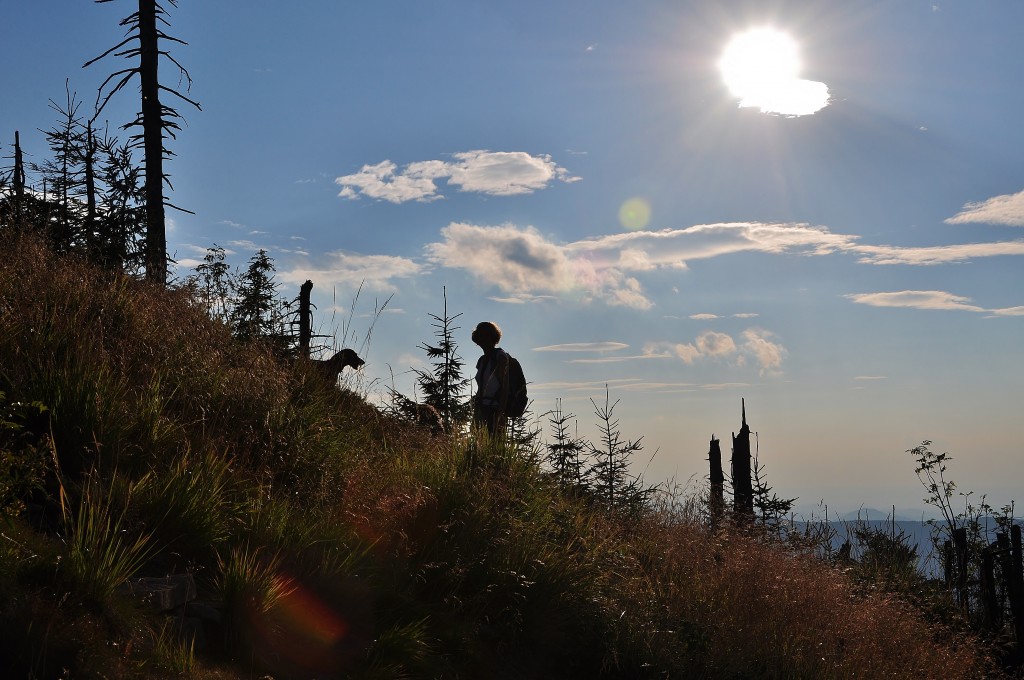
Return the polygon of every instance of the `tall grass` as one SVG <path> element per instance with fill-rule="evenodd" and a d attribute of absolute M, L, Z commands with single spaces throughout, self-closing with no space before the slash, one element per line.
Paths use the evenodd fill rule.
<path fill-rule="evenodd" d="M 265 346 L 238 343 L 185 293 L 104 275 L 74 261 L 56 259 L 32 241 L 7 241 L 0 265 L 0 387 L 13 400 L 47 404 L 57 454 L 32 502 L 38 507 L 63 500 L 66 545 L 47 551 L 11 547 L 1 550 L 0 581 L 0 631 L 15 631 L 34 660 L 18 668 L 67 667 L 75 678 L 102 664 L 108 677 L 131 677 L 159 662 L 169 669 L 234 680 L 258 672 L 283 677 L 708 677 L 898 677 L 971 678 L 989 672 L 984 647 L 925 621 L 908 605 L 798 551 L 736 531 L 710 532 L 694 496 L 672 491 L 637 517 L 609 516 L 583 494 L 573 494 L 509 444 L 460 436 L 436 437 L 389 417 L 357 394 L 318 383 L 301 364 L 281 364 Z M 225 645 L 205 651 L 185 646 L 154 614 L 145 628 L 164 632 L 144 645 L 126 622 L 83 631 L 91 611 L 101 609 L 109 622 L 123 609 L 118 585 L 131 575 L 161 575 L 184 568 L 196 574 L 202 597 L 222 608 Z M 19 546 L 56 541 L 44 523 L 33 529 L 24 516 L 13 520 Z"/>
<path fill-rule="evenodd" d="M 125 499 L 115 499 L 99 480 L 89 476 L 83 487 L 77 509 L 72 512 L 62 486 L 61 493 L 62 508 L 66 530 L 66 554 L 61 565 L 61 573 L 65 582 L 72 588 L 72 592 L 90 604 L 102 607 L 111 601 L 115 591 L 139 570 L 158 550 L 148 534 L 141 533 L 128 522 L 126 509 L 117 507 Z"/>
<path fill-rule="evenodd" d="M 216 548 L 230 537 L 241 523 L 245 508 L 234 485 L 229 458 L 216 452 L 208 450 L 199 454 L 187 451 L 160 467 L 144 474 L 137 482 L 135 491 L 139 512 L 154 522 L 153 530 L 167 547 L 184 555 L 195 556 Z"/>

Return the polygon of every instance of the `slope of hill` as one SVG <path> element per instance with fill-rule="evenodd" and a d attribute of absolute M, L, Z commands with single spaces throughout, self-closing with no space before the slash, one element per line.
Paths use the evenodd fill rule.
<path fill-rule="evenodd" d="M 570 493 L 511 447 L 461 436 L 435 437 L 368 404 L 359 394 L 322 383 L 304 364 L 283 364 L 258 344 L 238 344 L 183 290 L 166 290 L 54 257 L 36 241 L 6 238 L 0 263 L 0 494 L 0 655 L 12 677 L 362 678 L 749 677 L 977 677 L 990 671 L 983 647 L 926 620 L 909 605 L 889 596 L 866 594 L 836 569 L 798 551 L 734 531 L 708 532 L 696 500 L 662 495 L 639 518 L 611 516 L 591 499 Z"/>

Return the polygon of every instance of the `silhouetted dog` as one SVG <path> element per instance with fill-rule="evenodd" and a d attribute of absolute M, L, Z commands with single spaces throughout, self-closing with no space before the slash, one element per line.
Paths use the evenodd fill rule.
<path fill-rule="evenodd" d="M 324 360 L 311 360 L 316 372 L 332 385 L 336 383 L 342 371 L 346 366 L 358 371 L 365 363 L 352 349 L 345 348 L 334 354 L 330 359 Z"/>

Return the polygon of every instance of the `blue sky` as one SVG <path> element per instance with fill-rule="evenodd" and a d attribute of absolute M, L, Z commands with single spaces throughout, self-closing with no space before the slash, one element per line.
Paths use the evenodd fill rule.
<path fill-rule="evenodd" d="M 321 330 L 364 340 L 376 301 L 391 300 L 374 325 L 359 386 L 375 396 L 391 384 L 411 393 L 410 367 L 418 366 L 445 288 L 450 312 L 461 313 L 460 352 L 471 364 L 477 354 L 468 334 L 478 320 L 494 320 L 505 330 L 504 346 L 524 363 L 537 413 L 561 400 L 584 434 L 593 434 L 593 405 L 608 384 L 624 436 L 646 443 L 637 465 L 651 482 L 703 476 L 710 435 L 721 437 L 726 451 L 744 398 L 770 484 L 808 510 L 822 499 L 835 509 L 923 505 L 908 450 L 924 438 L 953 454 L 952 477 L 998 504 L 1021 498 L 1024 360 L 1024 127 L 1024 46 L 1019 39 L 1024 6 L 1015 2 L 517 2 L 181 2 L 170 11 L 173 56 L 190 70 L 202 112 L 179 106 L 188 123 L 172 146 L 173 202 L 196 212 L 174 214 L 168 240 L 183 276 L 213 243 L 224 245 L 240 267 L 261 246 L 274 257 L 284 294 L 311 277 Z M 89 110 L 100 82 L 123 63 L 111 58 L 83 70 L 80 65 L 118 42 L 131 2 L 50 1 L 4 5 L 0 121 L 0 153 L 8 156 L 15 129 L 34 158 L 46 156 L 41 132 L 56 121 L 47 100 L 63 101 L 65 77 Z M 827 105 L 800 116 L 762 110 L 728 88 L 718 65 L 731 39 L 757 27 L 789 35 L 800 51 L 799 83 L 828 91 Z M 117 126 L 137 109 L 134 90 L 117 96 L 101 117 Z M 754 78 L 778 95 L 781 81 L 763 72 Z M 162 76 L 172 86 L 178 75 L 168 62 Z M 343 329 L 360 282 L 364 289 Z"/>

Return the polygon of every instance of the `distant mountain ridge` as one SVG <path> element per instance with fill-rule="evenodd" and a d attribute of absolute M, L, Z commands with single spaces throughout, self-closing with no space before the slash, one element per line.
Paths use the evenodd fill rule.
<path fill-rule="evenodd" d="M 898 522 L 925 522 L 931 519 L 942 519 L 940 514 L 933 509 L 911 508 L 890 508 L 885 510 L 869 507 L 862 507 L 857 510 L 844 513 L 839 516 L 839 520 L 854 521 L 860 519 L 868 521 L 891 521 L 895 519 Z"/>

